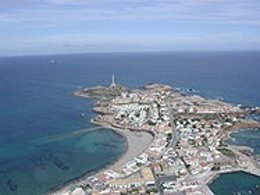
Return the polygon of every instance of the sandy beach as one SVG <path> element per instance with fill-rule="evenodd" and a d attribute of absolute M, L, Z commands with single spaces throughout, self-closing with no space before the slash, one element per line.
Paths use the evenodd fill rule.
<path fill-rule="evenodd" d="M 153 136 L 149 133 L 145 131 L 139 131 L 141 132 L 127 130 L 123 130 L 112 128 L 114 130 L 126 138 L 127 146 L 126 152 L 112 165 L 111 166 L 110 168 L 115 169 L 120 166 L 136 157 L 140 154 L 144 152 L 150 145 L 153 139 Z"/>
<path fill-rule="evenodd" d="M 83 178 L 76 178 L 63 186 L 58 186 L 57 189 L 47 193 L 47 194 L 52 195 L 61 195 L 66 194 L 67 191 L 71 189 L 78 185 L 82 184 L 87 177 L 97 175 L 99 174 L 105 170 L 110 169 L 115 169 L 115 170 L 121 166 L 128 161 L 133 159 L 146 150 L 150 145 L 153 140 L 153 136 L 149 133 L 145 131 L 139 131 L 141 132 L 127 130 L 127 129 L 122 130 L 122 129 L 113 128 L 109 126 L 101 125 L 105 128 L 113 129 L 115 132 L 123 136 L 126 140 L 126 151 L 120 156 L 118 160 L 111 164 L 103 168 L 105 169 L 97 170 L 96 172 L 92 172 L 92 174 L 87 174 L 83 176 L 81 177 Z"/>

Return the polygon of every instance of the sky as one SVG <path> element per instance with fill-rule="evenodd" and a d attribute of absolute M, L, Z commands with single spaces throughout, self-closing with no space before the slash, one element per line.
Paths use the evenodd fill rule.
<path fill-rule="evenodd" d="M 49 54 L 64 53 L 110 52 L 149 51 L 173 51 L 236 50 L 260 50 L 260 0 L 0 0 L 0 56 Z"/>

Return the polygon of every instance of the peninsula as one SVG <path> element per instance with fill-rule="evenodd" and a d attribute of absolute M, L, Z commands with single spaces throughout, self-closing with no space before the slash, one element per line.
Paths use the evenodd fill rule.
<path fill-rule="evenodd" d="M 86 98 L 95 98 L 96 101 L 93 109 L 98 115 L 90 121 L 98 125 L 111 128 L 124 135 L 130 132 L 139 136 L 146 131 L 152 138 L 147 142 L 134 142 L 134 145 L 140 145 L 142 149 L 137 149 L 135 155 L 128 158 L 104 169 L 97 173 L 81 179 L 81 180 L 58 191 L 52 194 L 74 195 L 79 194 L 129 194 L 213 194 L 208 185 L 211 180 L 221 173 L 236 171 L 240 170 L 260 176 L 260 161 L 253 156 L 251 148 L 228 145 L 225 142 L 231 132 L 244 128 L 260 128 L 260 123 L 247 117 L 251 110 L 244 107 L 213 99 L 209 99 L 196 95 L 186 95 L 168 85 L 162 84 L 149 84 L 140 89 L 130 89 L 116 84 L 113 76 L 111 85 L 107 87 L 100 86 L 92 88 L 88 88 L 75 92 L 74 95 Z M 131 139 L 127 139 L 128 143 L 133 145 Z M 253 112 L 260 112 L 257 107 Z"/>

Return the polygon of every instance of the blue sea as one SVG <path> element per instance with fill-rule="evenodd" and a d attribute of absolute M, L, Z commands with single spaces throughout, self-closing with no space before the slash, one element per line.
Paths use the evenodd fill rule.
<path fill-rule="evenodd" d="M 243 195 L 259 195 L 260 193 L 260 177 L 240 171 L 239 172 L 235 172 L 222 174 L 209 185 L 210 189 L 212 190 L 215 195 L 234 195 L 238 194 Z"/>
<path fill-rule="evenodd" d="M 81 175 L 87 173 L 96 171 L 113 162 L 125 151 L 125 139 L 109 129 L 98 130 L 76 136 L 71 133 L 76 130 L 93 127 L 89 120 L 96 114 L 91 111 L 93 100 L 83 99 L 73 96 L 72 93 L 80 88 L 98 85 L 109 85 L 111 81 L 111 75 L 115 74 L 116 82 L 131 88 L 138 88 L 148 83 L 157 82 L 169 84 L 175 87 L 196 89 L 201 96 L 224 99 L 235 104 L 239 103 L 252 106 L 260 106 L 260 52 L 171 52 L 166 53 L 118 53 L 44 56 L 20 57 L 0 57 L 0 195 L 38 195 Z M 79 113 L 85 113 L 85 118 L 79 117 Z"/>
<path fill-rule="evenodd" d="M 239 131 L 233 132 L 230 134 L 230 138 L 226 141 L 228 144 L 244 146 L 247 146 L 253 149 L 253 154 L 256 155 L 260 155 L 260 129 L 242 129 Z"/>

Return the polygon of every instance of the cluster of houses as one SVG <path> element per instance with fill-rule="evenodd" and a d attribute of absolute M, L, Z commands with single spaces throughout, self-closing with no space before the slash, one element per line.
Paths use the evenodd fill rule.
<path fill-rule="evenodd" d="M 204 188 L 201 188 L 200 178 L 204 177 L 216 168 L 221 168 L 230 166 L 235 167 L 235 160 L 226 156 L 219 150 L 223 145 L 222 141 L 224 136 L 223 129 L 227 128 L 238 120 L 231 114 L 241 112 L 240 108 L 217 100 L 210 100 L 197 96 L 185 96 L 173 90 L 170 86 L 166 85 L 155 84 L 146 86 L 144 90 L 136 90 L 125 92 L 111 100 L 107 105 L 100 104 L 100 108 L 96 108 L 101 112 L 94 120 L 96 123 L 110 125 L 114 127 L 136 131 L 143 130 L 150 132 L 154 137 L 152 143 L 143 153 L 116 169 L 112 169 L 106 170 L 97 176 L 88 177 L 84 182 L 84 187 L 85 193 L 96 194 L 186 194 L 205 194 Z M 224 117 L 219 115 L 225 113 Z"/>

